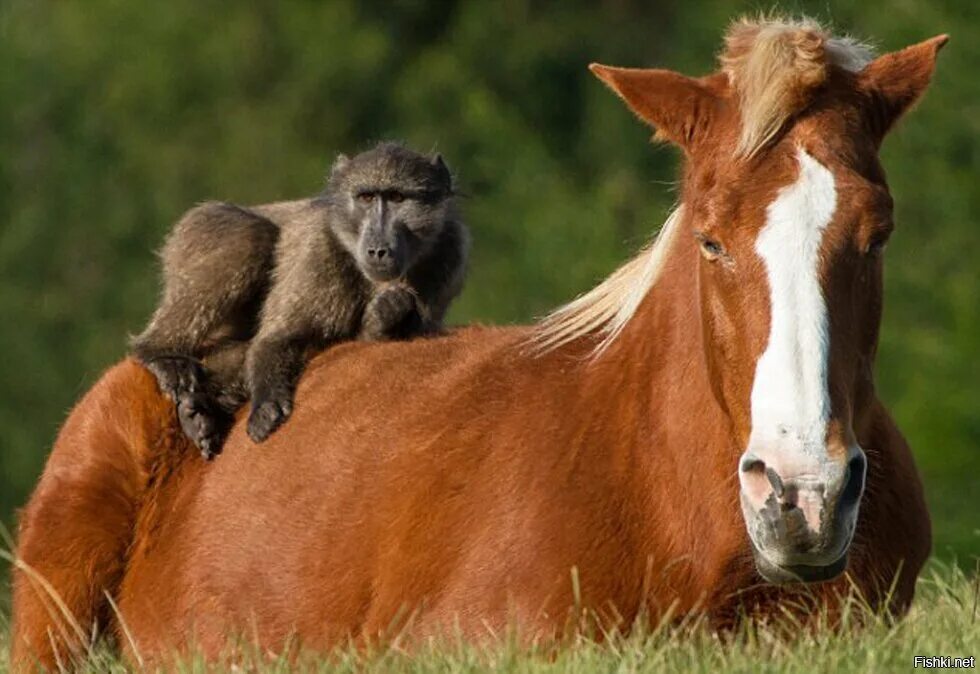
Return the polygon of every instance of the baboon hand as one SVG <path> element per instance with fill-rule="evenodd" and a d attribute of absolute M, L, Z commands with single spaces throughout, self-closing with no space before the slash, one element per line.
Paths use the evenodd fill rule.
<path fill-rule="evenodd" d="M 389 336 L 389 332 L 406 318 L 416 307 L 415 297 L 410 290 L 403 286 L 396 285 L 386 288 L 373 297 L 366 307 L 363 321 L 362 338 L 373 340 L 383 339 Z"/>
<path fill-rule="evenodd" d="M 277 395 L 273 394 L 257 396 L 253 399 L 252 407 L 247 426 L 248 435 L 254 442 L 259 443 L 266 439 L 281 425 L 288 419 L 292 410 L 292 403 L 291 396 L 287 393 L 281 393 Z"/>

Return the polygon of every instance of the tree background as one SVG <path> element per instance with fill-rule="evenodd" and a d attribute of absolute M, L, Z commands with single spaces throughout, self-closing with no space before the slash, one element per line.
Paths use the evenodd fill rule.
<path fill-rule="evenodd" d="M 450 315 L 453 322 L 525 322 L 595 284 L 652 235 L 675 197 L 676 153 L 647 143 L 649 132 L 585 70 L 588 62 L 668 67 L 692 74 L 709 72 L 727 21 L 760 6 L 731 0 L 445 2 L 350 0 L 229 3 L 206 0 L 174 0 L 158 3 L 117 0 L 0 0 L 0 469 L 0 520 L 11 523 L 38 475 L 52 440 L 71 405 L 126 348 L 126 335 L 143 327 L 159 293 L 155 252 L 172 222 L 189 206 L 209 198 L 255 203 L 315 193 L 333 157 L 390 137 L 444 153 L 469 197 L 464 208 L 476 242 L 468 286 Z M 971 564 L 980 551 L 980 395 L 978 296 L 980 119 L 975 70 L 980 62 L 980 15 L 974 0 L 880 0 L 864 3 L 824 0 L 783 5 L 784 12 L 806 12 L 857 36 L 873 38 L 884 52 L 945 32 L 952 35 L 927 98 L 886 141 L 883 157 L 896 203 L 897 230 L 887 253 L 885 315 L 877 373 L 879 390 L 911 442 L 923 473 L 934 519 L 937 555 Z"/>

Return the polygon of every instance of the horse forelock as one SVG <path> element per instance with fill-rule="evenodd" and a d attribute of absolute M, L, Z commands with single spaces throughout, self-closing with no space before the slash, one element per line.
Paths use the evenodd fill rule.
<path fill-rule="evenodd" d="M 819 88 L 827 81 L 831 66 L 854 72 L 860 71 L 872 60 L 873 52 L 869 46 L 848 36 L 835 37 L 815 20 L 805 17 L 794 19 L 775 17 L 743 18 L 732 23 L 725 37 L 725 47 L 719 57 L 720 65 L 737 97 L 741 121 L 741 128 L 736 155 L 751 157 L 773 139 L 791 117 L 803 110 L 813 99 Z"/>

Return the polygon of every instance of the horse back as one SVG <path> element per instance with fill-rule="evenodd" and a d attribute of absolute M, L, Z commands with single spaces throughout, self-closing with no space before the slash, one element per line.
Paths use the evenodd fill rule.
<path fill-rule="evenodd" d="M 439 338 L 400 343 L 342 345 L 314 359 L 300 383 L 291 420 L 260 446 L 249 441 L 239 419 L 217 461 L 161 487 L 159 521 L 140 528 L 153 545 L 136 544 L 120 594 L 120 606 L 136 639 L 158 652 L 185 640 L 214 655 L 227 643 L 228 634 L 249 625 L 248 636 L 274 648 L 299 633 L 308 647 L 329 647 L 354 636 L 372 640 L 399 630 L 409 621 L 429 634 L 467 616 L 460 624 L 473 634 L 518 623 L 535 628 L 560 624 L 579 595 L 618 599 L 637 594 L 642 569 L 625 568 L 637 558 L 621 552 L 633 546 L 632 533 L 609 524 L 624 515 L 621 492 L 600 456 L 609 449 L 596 437 L 603 429 L 583 430 L 582 421 L 602 410 L 575 409 L 581 404 L 565 370 L 545 365 L 529 373 L 527 359 L 517 356 L 521 333 L 515 330 L 473 329 Z M 572 579 L 575 563 L 585 568 L 580 582 Z"/>

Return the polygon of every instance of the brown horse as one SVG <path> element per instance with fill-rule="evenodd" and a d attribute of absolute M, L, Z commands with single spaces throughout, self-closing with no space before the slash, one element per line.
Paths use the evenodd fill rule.
<path fill-rule="evenodd" d="M 291 636 L 309 648 L 326 648 L 350 638 L 374 640 L 396 630 L 423 636 L 454 628 L 473 638 L 513 625 L 530 638 L 559 635 L 583 610 L 604 626 L 626 627 L 641 613 L 656 618 L 700 611 L 721 625 L 742 610 L 769 611 L 808 582 L 817 600 L 831 602 L 851 583 L 874 605 L 901 611 L 912 599 L 915 579 L 930 549 L 930 524 L 910 450 L 874 392 L 872 372 L 882 306 L 882 248 L 892 228 L 892 203 L 877 153 L 884 134 L 927 87 L 944 36 L 874 59 L 861 44 L 832 37 L 812 22 L 737 22 L 728 35 L 720 72 L 696 80 L 666 70 L 592 68 L 659 136 L 684 148 L 683 198 L 654 243 L 598 287 L 531 328 L 466 328 L 444 337 L 402 343 L 342 345 L 314 359 L 301 381 L 294 418 L 261 448 L 249 442 L 239 422 L 218 461 L 206 465 L 182 441 L 173 414 L 148 373 L 129 360 L 112 368 L 71 413 L 22 518 L 14 592 L 14 660 L 22 666 L 66 659 L 82 650 L 95 625 L 112 624 L 129 656 L 154 662 L 190 645 L 216 658 L 232 635 L 243 635 L 270 650 L 282 649 Z"/>

